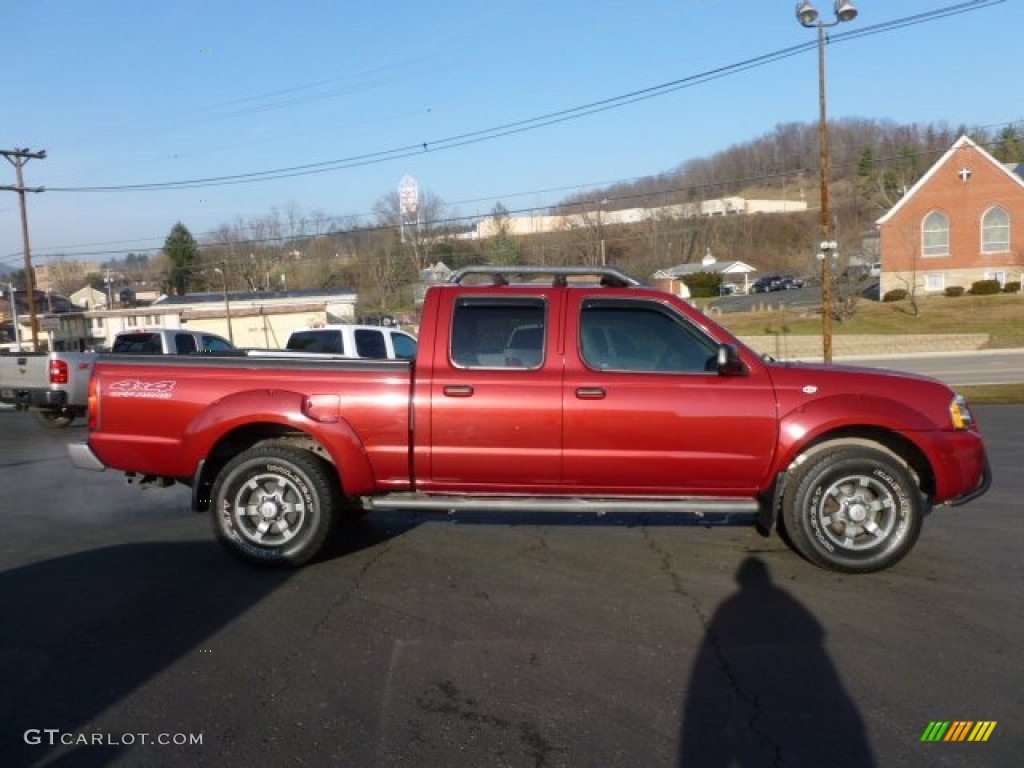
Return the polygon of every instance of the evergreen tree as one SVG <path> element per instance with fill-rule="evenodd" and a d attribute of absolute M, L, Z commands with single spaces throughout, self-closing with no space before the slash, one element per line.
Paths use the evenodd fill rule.
<path fill-rule="evenodd" d="M 173 292 L 178 295 L 184 295 L 187 291 L 187 280 L 191 272 L 198 262 L 198 244 L 184 224 L 179 221 L 174 226 L 165 241 L 163 251 L 168 257 L 171 264 L 169 280 Z"/>
<path fill-rule="evenodd" d="M 994 154 L 997 159 L 1004 163 L 1018 163 L 1024 161 L 1024 146 L 1022 146 L 1022 139 L 1016 132 L 1013 126 L 1006 126 L 1000 133 L 997 139 Z"/>
<path fill-rule="evenodd" d="M 521 260 L 521 254 L 518 244 L 509 231 L 511 223 L 507 209 L 499 202 L 495 206 L 491 213 L 497 228 L 497 233 L 491 238 L 488 246 L 489 262 L 496 265 L 512 265 L 519 264 Z"/>

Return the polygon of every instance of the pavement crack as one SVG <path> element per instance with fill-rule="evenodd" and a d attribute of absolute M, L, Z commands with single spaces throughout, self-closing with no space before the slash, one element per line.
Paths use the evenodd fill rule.
<path fill-rule="evenodd" d="M 710 649 L 718 669 L 724 678 L 732 696 L 744 706 L 750 714 L 746 721 L 751 734 L 773 754 L 773 765 L 779 768 L 785 764 L 782 748 L 759 724 L 763 717 L 760 700 L 756 693 L 751 693 L 744 687 L 739 672 L 729 659 L 723 646 L 722 639 L 716 631 L 711 628 L 711 620 L 697 596 L 687 589 L 683 578 L 673 565 L 671 552 L 660 545 L 651 534 L 647 527 L 642 527 L 641 531 L 648 546 L 657 559 L 660 569 L 671 584 L 672 592 L 684 600 L 688 608 L 697 618 L 703 631 L 705 648 Z"/>
<path fill-rule="evenodd" d="M 485 711 L 476 699 L 463 693 L 452 680 L 444 679 L 433 683 L 415 699 L 417 705 L 424 714 L 456 719 L 469 727 L 489 729 L 503 735 L 517 738 L 523 751 L 530 759 L 534 768 L 548 768 L 554 755 L 566 752 L 565 748 L 553 745 L 534 724 L 523 721 L 514 722 L 508 718 Z"/>

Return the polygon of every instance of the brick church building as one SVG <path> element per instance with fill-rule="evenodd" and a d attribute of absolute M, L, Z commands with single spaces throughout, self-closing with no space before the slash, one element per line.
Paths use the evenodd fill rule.
<path fill-rule="evenodd" d="M 896 289 L 916 289 L 917 294 L 942 293 L 947 287 L 960 286 L 968 290 L 974 281 L 994 279 L 1003 284 L 1021 281 L 1024 261 L 1024 164 L 1003 164 L 966 136 L 962 136 L 887 213 L 876 222 L 879 234 L 879 250 L 882 264 L 881 294 Z"/>

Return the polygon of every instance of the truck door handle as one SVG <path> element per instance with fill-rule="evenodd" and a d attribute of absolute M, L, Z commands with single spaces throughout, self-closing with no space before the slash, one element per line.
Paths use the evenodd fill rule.
<path fill-rule="evenodd" d="M 450 385 L 444 387 L 443 392 L 446 397 L 469 397 L 473 395 L 474 391 L 473 387 L 469 385 Z"/>
<path fill-rule="evenodd" d="M 599 387 L 580 387 L 576 389 L 576 397 L 579 399 L 587 399 L 591 400 L 598 399 L 603 399 L 606 395 L 606 389 Z"/>

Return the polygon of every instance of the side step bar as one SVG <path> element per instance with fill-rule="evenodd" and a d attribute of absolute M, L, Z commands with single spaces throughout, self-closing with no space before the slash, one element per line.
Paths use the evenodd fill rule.
<path fill-rule="evenodd" d="M 411 494 L 394 494 L 363 499 L 363 507 L 368 510 L 415 510 L 482 511 L 606 513 L 683 513 L 701 517 L 707 514 L 756 514 L 759 508 L 757 500 L 741 498 L 691 498 L 669 499 L 663 497 L 641 498 L 636 497 L 622 498 L 489 497 L 485 496 L 476 497 Z"/>

